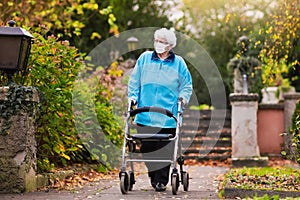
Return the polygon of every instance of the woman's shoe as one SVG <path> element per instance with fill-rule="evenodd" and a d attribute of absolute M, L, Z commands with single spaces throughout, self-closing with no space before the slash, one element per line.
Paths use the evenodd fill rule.
<path fill-rule="evenodd" d="M 157 183 L 156 188 L 155 186 L 155 191 L 165 191 L 166 190 L 166 186 L 165 185 L 161 183 Z"/>

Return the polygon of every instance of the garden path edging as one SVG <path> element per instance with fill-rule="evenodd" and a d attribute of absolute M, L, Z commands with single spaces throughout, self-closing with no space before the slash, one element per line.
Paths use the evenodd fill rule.
<path fill-rule="evenodd" d="M 269 190 L 265 190 L 247 189 L 235 188 L 225 187 L 224 190 L 224 196 L 226 199 L 229 198 L 234 198 L 238 197 L 243 198 L 249 197 L 251 198 L 256 197 L 254 196 L 260 197 L 264 196 L 266 194 L 270 197 L 275 196 L 273 195 L 278 195 L 279 198 L 296 197 L 300 197 L 300 192 L 296 191 L 283 191 Z"/>

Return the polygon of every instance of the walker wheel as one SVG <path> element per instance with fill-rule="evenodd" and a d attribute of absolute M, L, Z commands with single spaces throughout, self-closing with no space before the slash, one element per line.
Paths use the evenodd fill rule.
<path fill-rule="evenodd" d="M 122 194 L 127 194 L 129 189 L 129 178 L 127 173 L 126 172 L 122 172 L 124 173 L 121 173 L 120 178 L 120 187 Z"/>
<path fill-rule="evenodd" d="M 172 173 L 171 181 L 172 189 L 172 194 L 175 195 L 177 194 L 179 185 L 179 177 L 178 173 Z"/>
<path fill-rule="evenodd" d="M 184 191 L 188 191 L 189 183 L 189 176 L 188 172 L 182 172 L 182 182 Z"/>
<path fill-rule="evenodd" d="M 134 172 L 130 171 L 129 174 L 129 191 L 132 191 L 133 187 L 133 186 L 135 183 L 135 181 Z"/>

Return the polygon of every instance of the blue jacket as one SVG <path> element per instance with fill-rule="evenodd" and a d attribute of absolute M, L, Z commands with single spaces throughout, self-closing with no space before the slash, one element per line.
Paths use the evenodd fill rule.
<path fill-rule="evenodd" d="M 168 58 L 162 61 L 157 55 L 155 51 L 146 51 L 139 57 L 131 75 L 128 85 L 128 98 L 137 100 L 137 107 L 152 106 L 160 107 L 171 111 L 176 117 L 177 111 L 177 101 L 180 96 L 188 102 L 192 93 L 192 79 L 189 71 L 183 58 L 171 52 Z M 168 128 L 175 128 L 176 124 L 175 120 L 159 113 L 149 112 L 139 113 L 135 118 L 135 122 L 143 125 L 155 127 Z"/>

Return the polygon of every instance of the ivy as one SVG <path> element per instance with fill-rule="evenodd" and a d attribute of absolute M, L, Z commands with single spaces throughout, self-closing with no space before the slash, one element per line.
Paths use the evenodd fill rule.
<path fill-rule="evenodd" d="M 8 87 L 3 87 L 2 92 L 2 98 L 0 101 L 0 121 L 1 127 L 0 134 L 4 135 L 8 135 L 10 133 L 9 130 L 11 128 L 12 122 L 12 117 L 21 114 L 21 112 L 27 113 L 31 118 L 36 111 L 37 105 L 38 104 L 34 103 L 33 95 L 37 90 L 36 88 L 32 87 L 27 87 L 15 84 L 12 84 Z"/>

